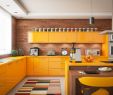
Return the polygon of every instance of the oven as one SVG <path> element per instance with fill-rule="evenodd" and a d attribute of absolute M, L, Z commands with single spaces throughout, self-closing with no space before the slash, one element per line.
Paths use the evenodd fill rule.
<path fill-rule="evenodd" d="M 110 33 L 109 36 L 109 41 L 113 41 L 113 33 Z"/>
<path fill-rule="evenodd" d="M 113 59 L 113 43 L 110 42 L 109 45 L 109 57 L 112 57 Z"/>

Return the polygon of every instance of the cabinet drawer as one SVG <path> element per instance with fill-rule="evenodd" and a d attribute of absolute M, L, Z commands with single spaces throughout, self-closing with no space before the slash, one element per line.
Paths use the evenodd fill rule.
<path fill-rule="evenodd" d="M 65 63 L 63 62 L 49 62 L 49 68 L 53 68 L 51 69 L 58 68 L 63 68 L 61 69 L 65 68 Z"/>
<path fill-rule="evenodd" d="M 58 58 L 49 58 L 49 62 L 52 62 L 57 61 L 55 62 L 60 61 L 58 62 L 62 61 L 65 61 L 65 58 L 61 58 L 57 57 Z"/>
<path fill-rule="evenodd" d="M 65 72 L 65 70 L 63 69 L 49 69 L 49 75 L 52 76 L 64 76 Z"/>
<path fill-rule="evenodd" d="M 27 61 L 26 59 L 27 63 L 33 63 L 34 60 L 33 59 L 35 58 L 31 57 L 27 57 Z"/>
<path fill-rule="evenodd" d="M 39 68 L 38 69 L 34 69 L 35 75 L 38 76 L 47 76 L 48 74 L 48 69 L 44 68 L 40 68 L 42 69 Z"/>
<path fill-rule="evenodd" d="M 48 58 L 43 58 L 45 57 L 42 58 L 38 57 L 40 58 L 34 57 L 34 63 L 39 63 L 40 62 L 41 63 L 48 62 Z"/>
<path fill-rule="evenodd" d="M 42 62 L 44 63 L 40 62 L 42 63 L 34 63 L 34 68 L 43 68 L 41 69 L 46 68 L 48 69 L 48 62 Z"/>

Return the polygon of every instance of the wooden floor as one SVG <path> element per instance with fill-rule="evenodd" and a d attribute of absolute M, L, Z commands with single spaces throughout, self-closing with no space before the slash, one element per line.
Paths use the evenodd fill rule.
<path fill-rule="evenodd" d="M 22 88 L 22 86 L 25 82 L 26 80 L 30 78 L 31 79 L 59 79 L 61 84 L 61 89 L 62 95 L 65 95 L 65 84 L 64 77 L 26 77 L 23 81 L 18 84 L 15 88 L 10 91 L 7 95 L 15 95 L 15 93 L 21 86 Z"/>

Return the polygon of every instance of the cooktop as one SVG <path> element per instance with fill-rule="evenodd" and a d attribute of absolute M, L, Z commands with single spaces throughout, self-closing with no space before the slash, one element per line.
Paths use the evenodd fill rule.
<path fill-rule="evenodd" d="M 106 61 L 102 61 L 100 62 L 109 63 L 113 63 L 113 61 L 108 61 L 110 60 Z"/>

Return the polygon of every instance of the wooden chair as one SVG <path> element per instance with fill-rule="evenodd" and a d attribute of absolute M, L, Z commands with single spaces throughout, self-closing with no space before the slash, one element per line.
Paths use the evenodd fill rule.
<path fill-rule="evenodd" d="M 113 95 L 113 77 L 81 77 L 83 78 L 79 78 L 78 80 L 80 87 L 80 91 L 81 95 Z"/>

